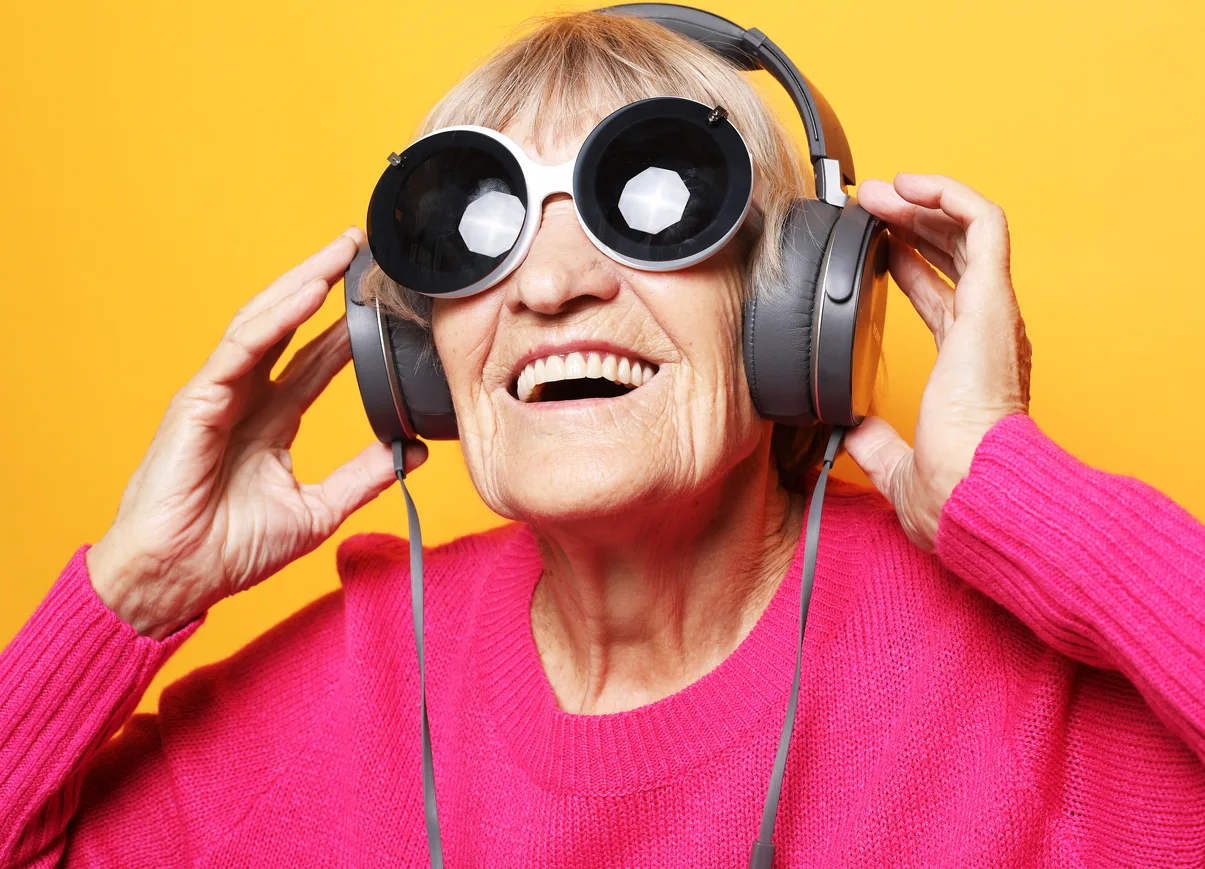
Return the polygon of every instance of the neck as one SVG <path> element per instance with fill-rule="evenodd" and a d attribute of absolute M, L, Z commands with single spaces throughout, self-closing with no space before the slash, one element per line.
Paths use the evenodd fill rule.
<path fill-rule="evenodd" d="M 532 628 L 537 650 L 561 709 L 582 714 L 621 712 L 660 700 L 696 681 L 727 658 L 753 627 L 778 588 L 793 557 L 802 522 L 804 499 L 780 487 L 768 441 L 717 483 L 678 502 L 569 527 L 535 528 L 545 566 L 532 600 Z"/>

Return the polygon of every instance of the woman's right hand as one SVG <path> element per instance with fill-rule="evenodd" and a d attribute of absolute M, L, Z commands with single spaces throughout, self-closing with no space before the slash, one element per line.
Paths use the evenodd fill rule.
<path fill-rule="evenodd" d="M 111 528 L 85 555 L 91 582 L 102 602 L 143 635 L 163 639 L 221 599 L 255 585 L 327 540 L 348 516 L 389 487 L 396 478 L 389 445 L 375 441 L 317 485 L 301 483 L 294 477 L 289 449 L 299 429 L 301 416 L 352 355 L 344 316 L 299 350 L 274 381 L 269 374 L 298 327 L 316 312 L 366 239 L 362 229 L 352 227 L 248 301 L 239 311 L 205 364 L 172 398 L 146 454 L 127 485 Z M 406 472 L 425 461 L 427 446 L 415 441 L 405 447 Z"/>

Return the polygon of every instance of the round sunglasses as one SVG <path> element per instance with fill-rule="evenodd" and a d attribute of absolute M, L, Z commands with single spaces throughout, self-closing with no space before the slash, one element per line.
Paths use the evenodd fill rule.
<path fill-rule="evenodd" d="M 538 230 L 544 199 L 557 192 L 570 193 L 581 229 L 611 259 L 640 270 L 665 271 L 687 268 L 715 254 L 735 235 L 749 211 L 753 189 L 752 153 L 723 108 L 680 97 L 655 97 L 628 104 L 609 114 L 591 131 L 572 160 L 551 167 L 534 162 L 517 143 L 496 130 L 474 125 L 450 126 L 425 135 L 390 159 L 371 196 L 366 229 L 373 258 L 387 275 L 402 286 L 428 296 L 459 297 L 481 292 L 501 281 L 523 261 Z"/>

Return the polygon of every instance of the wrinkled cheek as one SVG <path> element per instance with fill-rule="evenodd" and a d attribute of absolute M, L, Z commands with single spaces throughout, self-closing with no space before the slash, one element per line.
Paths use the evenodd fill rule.
<path fill-rule="evenodd" d="M 488 502 L 498 490 L 498 479 L 501 471 L 500 462 L 506 451 L 505 441 L 507 434 L 500 425 L 496 400 L 478 385 L 466 385 L 462 400 L 455 402 L 461 448 L 469 474 L 475 486 Z"/>
<path fill-rule="evenodd" d="M 689 451 L 684 457 L 697 478 L 706 478 L 743 457 L 753 450 L 762 435 L 763 423 L 753 406 L 746 387 L 740 379 L 743 375 L 739 365 L 732 365 L 726 360 L 714 370 L 679 385 L 673 406 L 673 426 L 684 451 Z"/>

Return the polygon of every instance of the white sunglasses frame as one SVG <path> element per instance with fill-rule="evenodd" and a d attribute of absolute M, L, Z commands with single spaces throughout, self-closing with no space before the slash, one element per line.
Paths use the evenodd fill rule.
<path fill-rule="evenodd" d="M 568 193 L 573 200 L 575 214 L 583 231 L 596 247 L 614 261 L 639 270 L 656 272 L 680 270 L 704 261 L 722 249 L 740 229 L 748 214 L 753 198 L 754 182 L 750 188 L 740 215 L 726 233 L 712 245 L 690 256 L 668 261 L 648 261 L 627 257 L 603 243 L 586 224 L 573 192 L 574 172 L 580 150 L 568 161 L 554 165 L 538 164 L 514 141 L 497 130 L 477 125 L 453 125 L 434 130 L 411 143 L 410 148 L 428 138 L 449 132 L 469 131 L 483 135 L 501 144 L 516 160 L 523 174 L 527 192 L 524 222 L 514 246 L 494 271 L 462 289 L 440 293 L 424 293 L 420 290 L 413 290 L 432 298 L 459 298 L 482 292 L 505 280 L 525 259 L 541 224 L 544 201 L 553 193 Z M 744 147 L 749 163 L 750 179 L 755 178 L 752 154 L 744 137 L 733 127 Z M 710 109 L 705 103 L 677 97 Z"/>

